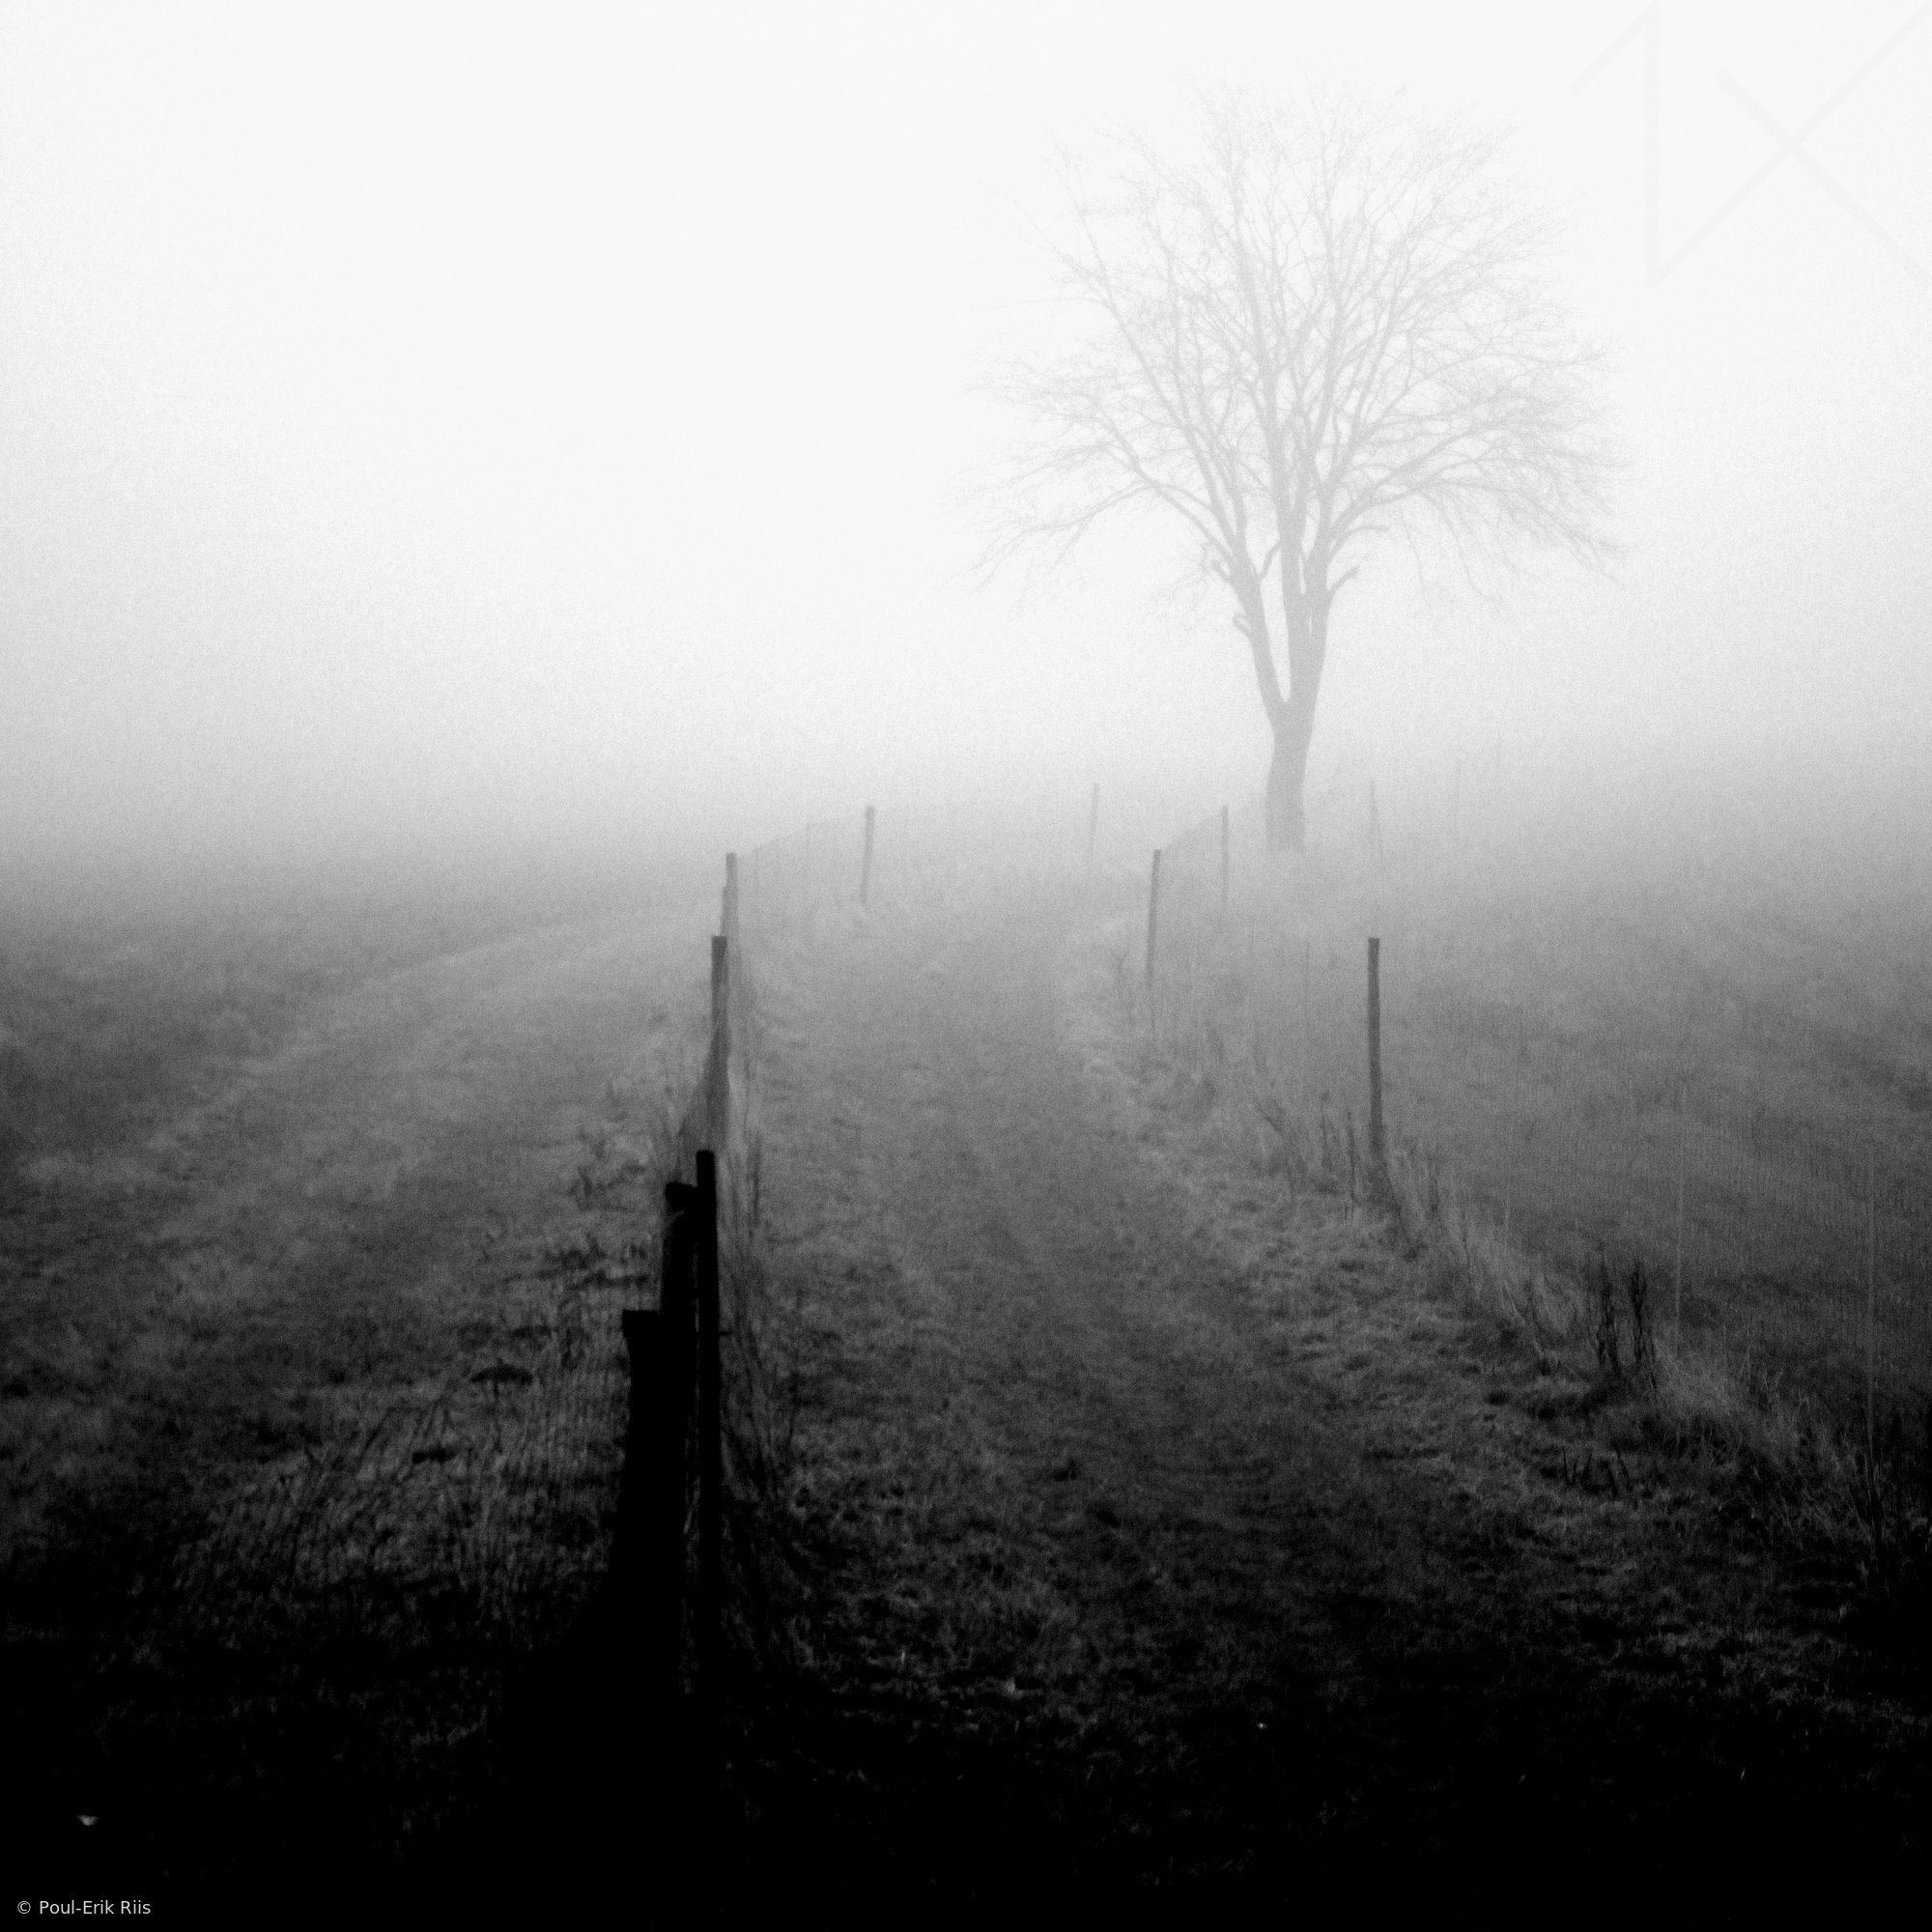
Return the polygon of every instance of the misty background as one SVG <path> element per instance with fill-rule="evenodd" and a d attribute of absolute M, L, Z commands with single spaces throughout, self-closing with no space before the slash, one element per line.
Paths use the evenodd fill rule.
<path fill-rule="evenodd" d="M 976 584 L 973 488 L 1015 431 L 981 387 L 994 356 L 1028 338 L 1050 280 L 1035 229 L 1064 214 L 1055 149 L 1187 122 L 1190 85 L 1231 82 L 1280 98 L 1319 80 L 1515 125 L 1522 176 L 1569 223 L 1557 273 L 1611 361 L 1607 399 L 1626 456 L 1610 532 L 1628 554 L 1608 578 L 1552 557 L 1472 588 L 1450 558 L 1383 548 L 1338 604 L 1311 773 L 1387 773 L 1484 756 L 1614 789 L 1687 776 L 1750 815 L 1845 802 L 1881 818 L 1917 784 L 1926 750 L 1932 252 L 1932 13 L 1895 5 L 1326 8 L 1264 6 L 534 10 L 5 8 L 0 27 L 0 866 L 123 869 L 229 856 L 477 854 L 738 844 L 855 806 L 1144 787 L 1175 815 L 1259 792 L 1268 733 L 1225 601 L 1187 586 L 1187 550 L 1164 526 L 1118 526 L 1054 582 Z"/>

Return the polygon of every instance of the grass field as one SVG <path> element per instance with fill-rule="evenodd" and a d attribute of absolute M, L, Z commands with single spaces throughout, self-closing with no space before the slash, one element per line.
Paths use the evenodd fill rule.
<path fill-rule="evenodd" d="M 1411 1226 L 1261 1116 L 1252 1062 L 1212 1044 L 1216 1010 L 1197 1005 L 1192 1035 L 1151 1043 L 1137 983 L 1144 906 L 1133 885 L 1043 867 L 1020 889 L 979 863 L 870 922 L 788 908 L 773 922 L 763 1069 L 771 1268 L 801 1308 L 803 1398 L 785 1510 L 807 1587 L 795 1656 L 745 1749 L 733 1883 L 832 1888 L 882 1921 L 912 1896 L 975 1913 L 1018 1900 L 1213 1899 L 1276 1909 L 1314 1883 L 1366 1869 L 1488 1899 L 1500 1867 L 1534 1895 L 1586 1868 L 1646 1885 L 1666 1872 L 1860 1844 L 1878 1857 L 1922 1839 L 1922 1569 L 1881 1565 L 1845 1482 L 1853 1462 L 1819 1430 L 1779 1464 L 1738 1426 L 1703 1437 L 1665 1426 L 1640 1377 L 1604 1374 L 1585 1325 L 1561 1338 L 1507 1319 L 1440 1256 L 1441 1229 Z M 1239 960 L 1201 948 L 1195 972 L 1236 1007 Z"/>
<path fill-rule="evenodd" d="M 1346 1173 L 1350 1134 L 1367 1156 L 1366 936 L 1379 936 L 1385 1105 L 1390 1134 L 1511 1242 L 1573 1279 L 1643 1263 L 1658 1321 L 1799 1396 L 1861 1411 L 1870 1366 L 1882 1415 L 1918 1434 L 1932 1383 L 1932 896 L 1923 878 L 1859 844 L 1852 826 L 1811 828 L 1808 845 L 1778 845 L 1780 827 L 1690 837 L 1665 800 L 1582 826 L 1463 776 L 1454 837 L 1445 810 L 1375 851 L 1359 784 L 1331 799 L 1321 836 L 1305 859 L 1279 865 L 1256 850 L 1253 822 L 1236 817 L 1229 905 L 1222 914 L 1218 818 L 1165 852 L 1156 985 L 1148 1007 L 1138 931 L 1122 925 L 1121 980 L 1156 1046 L 1228 1101 L 1229 1116 L 1293 1165 Z"/>
<path fill-rule="evenodd" d="M 1333 803 L 1311 855 L 1264 866 L 1237 816 L 1224 919 L 1217 833 L 1170 847 L 1152 1001 L 1142 980 L 1142 882 L 1081 865 L 1078 814 L 911 830 L 883 813 L 869 912 L 855 906 L 856 820 L 741 865 L 760 995 L 743 1023 L 745 1140 L 729 1182 L 730 1609 L 743 1661 L 683 1801 L 721 1840 L 730 1897 L 862 1857 L 870 1886 L 930 1888 L 982 1841 L 1008 1848 L 960 1884 L 988 1900 L 1036 1855 L 1070 1889 L 1288 1884 L 1296 1857 L 1450 1856 L 1537 1771 L 1537 1833 L 1605 1855 L 1626 1822 L 1601 1804 L 1607 1751 L 1660 1858 L 1693 1811 L 1759 1843 L 1838 1804 L 1846 1832 L 1910 1836 L 1922 1729 L 1921 1572 L 1885 1566 L 1857 1482 L 1858 1257 L 1858 1174 L 1830 1165 L 1855 1121 L 1906 1225 L 1926 1093 L 1914 895 L 1793 884 L 1599 838 L 1531 852 L 1473 821 L 1444 849 L 1389 838 L 1378 863 Z M 607 1590 L 625 1398 L 618 1310 L 652 1300 L 659 1183 L 703 1057 L 710 887 L 638 910 L 459 897 L 14 925 L 4 971 L 11 1154 L 0 1210 L 10 1804 L 50 1854 L 85 1834 L 91 1871 L 213 1888 L 331 1847 L 330 1883 L 545 1889 L 620 1860 L 649 1743 L 611 1731 L 627 1640 Z M 1683 1333 L 1653 1295 L 1664 1396 L 1717 1423 L 1714 1457 L 1591 1356 L 1595 1251 L 1670 1274 L 1680 1171 L 1688 1197 Z M 1395 1208 L 1365 1179 L 1360 947 L 1381 934 Z M 1916 1387 L 1903 1240 L 1886 1223 L 1883 1390 L 1894 1414 Z M 1792 1202 L 1834 1271 L 1806 1276 L 1763 1202 Z M 1688 1120 L 1731 1164 L 1674 1160 Z"/>
<path fill-rule="evenodd" d="M 624 1417 L 617 1306 L 646 1297 L 665 1094 L 689 1079 L 702 1012 L 702 910 L 673 896 L 644 917 L 586 919 L 582 904 L 471 892 L 348 903 L 295 896 L 188 917 L 14 923 L 0 969 L 9 1152 L 0 1206 L 6 1675 L 14 1816 L 49 1857 L 89 1816 L 89 1857 L 154 1884 L 205 1882 L 329 1841 L 348 1869 L 391 1874 L 479 1815 L 504 1767 L 492 1742 L 513 1691 L 587 1614 L 605 1578 Z"/>

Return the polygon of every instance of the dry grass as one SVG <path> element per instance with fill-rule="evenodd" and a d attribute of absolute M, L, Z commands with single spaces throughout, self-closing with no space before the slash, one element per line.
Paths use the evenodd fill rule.
<path fill-rule="evenodd" d="M 1468 1306 L 1522 1335 L 1539 1355 L 1579 1366 L 1591 1350 L 1592 1298 L 1583 1285 L 1508 1239 L 1483 1208 L 1468 1201 L 1444 1164 L 1406 1143 L 1399 1143 L 1390 1152 L 1386 1170 L 1387 1193 L 1401 1236 L 1426 1253 L 1436 1280 Z"/>
<path fill-rule="evenodd" d="M 1151 1090 L 1224 1155 L 1296 1191 L 1342 1199 L 1355 1214 L 1386 1216 L 1392 1238 L 1422 1265 L 1424 1281 L 1501 1341 L 1585 1390 L 1588 1404 L 1615 1416 L 1611 1437 L 1728 1472 L 1792 1561 L 1829 1571 L 1850 1589 L 1863 1616 L 1922 1615 L 1932 1566 L 1932 1406 L 1914 1428 L 1913 1384 L 1890 1379 L 1869 1423 L 1860 1378 L 1846 1374 L 1829 1308 L 1811 1328 L 1788 1311 L 1777 1328 L 1753 1319 L 1748 1300 L 1723 1300 L 1709 1284 L 1691 1321 L 1679 1321 L 1670 1279 L 1654 1265 L 1668 1244 L 1606 1210 L 1602 1241 L 1591 1241 L 1569 1179 L 1562 1170 L 1518 1165 L 1503 1198 L 1462 1169 L 1453 1106 L 1436 1105 L 1436 1145 L 1395 1131 L 1383 1177 L 1371 1174 L 1365 1115 L 1310 1072 L 1299 1027 L 1268 1018 L 1285 1004 L 1280 986 L 1253 969 L 1250 930 L 1238 901 L 1224 923 L 1201 894 L 1169 907 L 1168 948 L 1152 997 L 1130 963 L 1129 927 L 1118 923 L 1108 944 L 1115 1020 Z M 1415 1022 L 1401 1036 L 1405 1052 L 1427 1054 L 1437 1069 L 1481 1065 L 1485 1025 L 1481 1003 L 1452 985 L 1426 1028 Z M 1310 913 L 1304 876 L 1301 919 L 1318 932 L 1378 921 L 1374 894 L 1345 868 L 1327 881 L 1328 903 Z M 1574 1109 L 1576 1128 L 1613 1146 L 1634 1118 L 1604 1113 L 1602 1094 L 1586 1078 Z M 1595 957 L 1577 971 L 1584 1011 L 1605 962 Z M 1769 1063 L 1764 1082 L 1781 1081 L 1794 1107 L 1804 1076 Z M 1609 1160 L 1591 1187 L 1613 1187 L 1624 1166 Z M 1633 1050 L 1611 1034 L 1596 1049 L 1617 1060 Z M 1775 1055 L 1776 1034 L 1757 1033 L 1752 1050 Z M 1493 1099 L 1478 1069 L 1474 1104 Z"/>
<path fill-rule="evenodd" d="M 499 1772 L 487 1742 L 511 1682 L 582 1615 L 605 1575 L 623 1426 L 624 1369 L 615 1342 L 617 1305 L 635 1294 L 635 1260 L 585 1232 L 554 1243 L 551 1266 L 496 1299 L 486 1320 L 469 1319 L 441 1374 L 399 1387 L 381 1378 L 339 1386 L 310 1442 L 252 1463 L 197 1469 L 176 1502 L 115 1491 L 62 1507 L 50 1547 L 31 1573 L 14 1575 L 7 1636 L 17 1657 L 35 1652 L 83 1723 L 44 1742 L 52 1775 L 126 1834 L 181 1841 L 175 1857 L 206 1877 L 262 1856 L 266 1842 L 306 1842 L 315 1812 L 344 1819 L 344 1857 L 380 1869 L 476 1804 Z M 215 1814 L 246 1826 L 211 1842 L 198 1820 Z"/>
<path fill-rule="evenodd" d="M 1322 1856 L 1449 1859 L 1483 1817 L 1513 1816 L 1535 1840 L 1646 1866 L 1661 1840 L 1775 1838 L 1759 1803 L 1772 1716 L 1840 1712 L 1865 1662 L 1789 1625 L 1759 1520 L 1773 1494 L 1745 1469 L 1744 1422 L 1716 1412 L 1743 1388 L 1685 1388 L 1660 1336 L 1654 1388 L 1600 1371 L 1591 1288 L 1510 1242 L 1413 1155 L 1402 1226 L 1357 1159 L 1350 1188 L 1348 1104 L 1302 1110 L 1283 1068 L 1215 1015 L 1151 1047 L 1134 911 L 1067 948 L 1065 895 L 1028 889 L 958 912 L 796 935 L 796 985 L 771 1003 L 772 1276 L 801 1299 L 803 1397 L 790 1497 L 810 1599 L 799 1634 L 795 1735 L 773 1738 L 765 1828 L 814 1875 L 861 1863 L 880 1887 L 926 1886 L 942 1870 L 962 1898 L 987 1898 L 1025 1858 L 1088 1903 L 1109 1887 L 1239 1887 L 1279 1856 L 1277 1904 Z M 1834 1750 L 1791 1750 L 1769 1784 L 1775 1804 L 1809 1804 L 1842 1765 L 1898 1764 L 1923 1727 L 1859 1715 Z M 1847 1542 L 1821 1586 L 1838 1592 L 1859 1547 Z"/>
<path fill-rule="evenodd" d="M 658 1180 L 668 1142 L 660 1092 L 682 1080 L 701 1010 L 701 949 L 678 946 L 674 920 L 662 932 L 597 926 L 531 935 L 316 998 L 284 1045 L 242 1066 L 191 1054 L 150 1094 L 130 1075 L 119 1132 L 68 1144 L 59 1176 L 28 1176 L 5 1230 L 11 1332 L 0 1450 L 10 1492 L 5 1632 L 23 1808 L 35 1818 L 89 1812 L 139 1869 L 210 1876 L 332 1841 L 338 1868 L 395 1872 L 483 1809 L 506 1774 L 498 1734 L 519 1690 L 592 1611 L 607 1572 L 625 1418 L 619 1308 L 655 1293 Z"/>
<path fill-rule="evenodd" d="M 1164 869 L 1159 969 L 1151 999 L 1139 981 L 1138 920 L 1121 933 L 1115 965 L 1130 1026 L 1176 1071 L 1270 1126 L 1284 1168 L 1318 1185 L 1346 1179 L 1351 1140 L 1359 1175 L 1366 1126 L 1362 939 L 1381 936 L 1384 1094 L 1392 1133 L 1447 1161 L 1479 1247 L 1497 1225 L 1551 1277 L 1591 1275 L 1602 1248 L 1620 1269 L 1641 1260 L 1677 1332 L 1854 1418 L 1864 1408 L 1868 1237 L 1874 1234 L 1878 1404 L 1912 1420 L 1932 1389 L 1932 1326 L 1923 1291 L 1932 1256 L 1920 1179 L 1932 1150 L 1926 1106 L 1924 933 L 1913 892 L 1863 874 L 1853 844 L 1807 872 L 1785 851 L 1740 849 L 1715 865 L 1652 824 L 1605 825 L 1591 838 L 1551 828 L 1534 843 L 1501 821 L 1457 845 L 1412 842 L 1378 864 L 1329 828 L 1325 845 L 1293 862 L 1266 860 L 1238 817 L 1232 904 L 1220 909 L 1218 838 L 1173 851 Z M 1483 1292 L 1518 1293 L 1522 1269 L 1469 1255 Z"/>
<path fill-rule="evenodd" d="M 1723 866 L 1700 864 L 1653 829 L 1628 828 L 1624 842 L 1550 835 L 1535 848 L 1507 838 L 1402 849 L 1380 865 L 1343 842 L 1281 863 L 1236 841 L 1233 904 L 1218 906 L 1218 850 L 1178 853 L 1163 873 L 1160 973 L 1143 1026 L 1168 1059 L 1218 1086 L 1250 1062 L 1313 1134 L 1365 1127 L 1363 938 L 1381 937 L 1384 1094 L 1392 1130 L 1450 1158 L 1462 1188 L 1532 1251 L 1574 1272 L 1592 1268 L 1599 1244 L 1682 1288 L 1682 1327 L 1736 1344 L 1842 1406 L 1863 1402 L 1868 1236 L 1875 1234 L 1876 1342 L 1881 1399 L 1910 1411 L 1932 1390 L 1932 1223 L 1920 1183 L 1932 1148 L 1927 1081 L 1925 931 L 1918 895 L 1861 875 L 1853 845 L 1807 873 L 1779 853 L 1729 854 Z"/>

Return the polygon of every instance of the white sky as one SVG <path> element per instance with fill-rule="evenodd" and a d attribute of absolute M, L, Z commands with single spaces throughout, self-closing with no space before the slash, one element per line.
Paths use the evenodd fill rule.
<path fill-rule="evenodd" d="M 1923 735 L 1932 492 L 1932 22 L 1909 5 L 1658 6 L 1658 250 L 1672 271 L 1646 279 L 1644 47 L 1640 37 L 1580 92 L 1576 78 L 1643 14 L 1631 6 L 1322 8 L 1273 5 L 528 9 L 5 7 L 0 33 L 0 851 L 273 840 L 334 842 L 635 826 L 709 810 L 740 840 L 868 797 L 1060 783 L 1152 766 L 1207 796 L 1259 785 L 1267 740 L 1241 646 L 1214 600 L 1166 597 L 1184 555 L 1124 531 L 1051 590 L 974 592 L 960 578 L 977 541 L 957 496 L 1000 426 L 972 389 L 990 349 L 1023 331 L 1041 277 L 1023 215 L 1052 215 L 1053 144 L 1177 116 L 1189 78 L 1290 91 L 1313 73 L 1516 122 L 1524 173 L 1574 220 L 1569 273 L 1588 329 L 1611 342 L 1628 470 L 1616 528 L 1632 554 L 1609 582 L 1551 562 L 1483 603 L 1446 572 L 1421 589 L 1405 552 L 1382 559 L 1339 606 L 1316 754 L 1388 765 L 1503 736 L 1546 745 L 1772 742 L 1805 731 L 1893 753 Z M 1735 90 L 1805 143 L 1697 239 L 1778 148 Z M 1903 33 L 1841 104 L 1832 96 Z"/>

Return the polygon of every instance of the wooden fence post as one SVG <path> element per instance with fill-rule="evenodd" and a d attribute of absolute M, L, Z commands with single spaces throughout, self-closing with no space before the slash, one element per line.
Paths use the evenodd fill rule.
<path fill-rule="evenodd" d="M 694 1360 L 694 1272 L 698 1190 L 689 1183 L 671 1182 L 664 1190 L 668 1215 L 664 1240 L 657 1351 L 653 1519 L 650 1616 L 651 1643 L 661 1691 L 674 1697 L 681 1661 L 686 1573 L 686 1521 L 689 1482 L 688 1454 Z"/>
<path fill-rule="evenodd" d="M 1091 794 L 1089 830 L 1087 845 L 1087 869 L 1091 873 L 1094 865 L 1096 843 L 1099 786 L 1096 781 L 1093 785 Z"/>
<path fill-rule="evenodd" d="M 1378 1176 L 1385 1166 L 1385 1146 L 1382 1100 L 1379 968 L 1379 938 L 1371 936 L 1367 942 L 1367 1014 L 1370 1099 L 1370 1154 L 1372 1165 Z"/>
<path fill-rule="evenodd" d="M 720 1635 L 723 1465 L 722 1446 L 719 1271 L 716 1158 L 712 1150 L 698 1151 L 695 1249 L 698 1351 L 697 1399 L 698 1447 L 698 1642 L 707 1693 L 715 1689 Z"/>
<path fill-rule="evenodd" d="M 1224 803 L 1220 813 L 1221 879 L 1220 908 L 1222 920 L 1226 920 L 1229 908 L 1230 887 L 1230 817 L 1228 806 Z"/>
<path fill-rule="evenodd" d="M 724 1146 L 728 1138 L 729 1080 L 729 942 L 723 934 L 712 939 L 712 1025 L 710 1056 L 707 1065 L 708 1138 L 714 1147 Z"/>
<path fill-rule="evenodd" d="M 875 808 L 869 805 L 865 810 L 865 825 L 860 901 L 862 908 L 868 903 L 869 882 L 873 853 L 875 818 Z"/>

